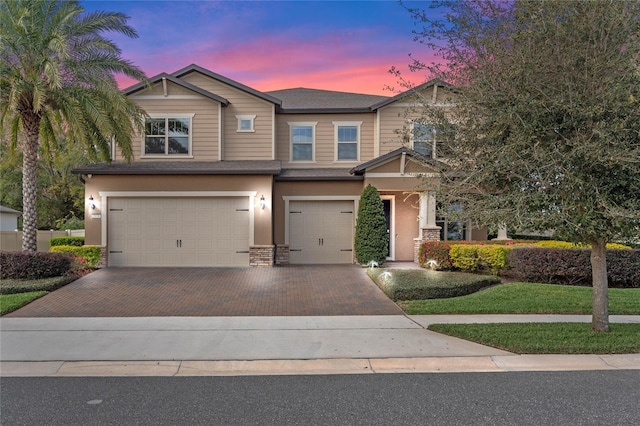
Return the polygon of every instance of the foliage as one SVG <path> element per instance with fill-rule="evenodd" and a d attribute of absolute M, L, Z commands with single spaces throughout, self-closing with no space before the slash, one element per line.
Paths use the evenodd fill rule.
<path fill-rule="evenodd" d="M 77 217 L 75 215 L 72 211 L 71 214 L 65 218 L 59 219 L 55 221 L 55 225 L 56 229 L 61 230 L 75 230 L 84 229 L 84 220 Z M 78 198 L 82 200 L 82 197 Z"/>
<path fill-rule="evenodd" d="M 358 263 L 365 265 L 372 261 L 374 261 L 381 265 L 385 262 L 388 251 L 388 237 L 384 212 L 384 207 L 379 193 L 375 187 L 367 185 L 361 195 L 358 211 L 355 239 L 355 244 L 356 258 Z"/>
<path fill-rule="evenodd" d="M 492 287 L 466 296 L 449 299 L 423 300 L 407 301 L 399 304 L 409 315 L 461 314 L 465 315 L 482 314 L 589 314 L 591 309 L 592 289 L 588 287 L 581 287 L 534 283 L 511 283 Z M 636 315 L 640 310 L 640 288 L 636 289 L 609 289 L 611 314 L 624 315 Z"/>
<path fill-rule="evenodd" d="M 65 133 L 68 141 L 83 145 L 89 158 L 101 158 L 108 161 L 111 142 L 116 144 L 127 160 L 132 157 L 131 138 L 135 130 L 141 127 L 144 113 L 134 102 L 119 91 L 114 74 L 120 73 L 138 80 L 145 78 L 143 72 L 121 56 L 121 51 L 104 33 L 136 37 L 136 31 L 126 24 L 128 17 L 121 13 L 99 12 L 86 13 L 77 1 L 12 0 L 0 2 L 0 128 L 8 124 L 8 133 L 12 146 L 20 146 L 23 156 L 22 172 L 23 250 L 36 251 L 38 180 L 39 149 L 43 149 L 45 154 L 53 154 L 59 147 L 59 134 Z"/>
<path fill-rule="evenodd" d="M 22 293 L 16 294 L 0 294 L 0 315 L 4 315 L 14 311 L 36 299 L 37 299 L 47 294 L 47 291 L 35 291 L 33 292 Z"/>
<path fill-rule="evenodd" d="M 50 247 L 61 246 L 75 246 L 79 247 L 83 246 L 85 241 L 84 237 L 74 236 L 66 236 L 64 237 L 54 237 L 50 239 Z"/>
<path fill-rule="evenodd" d="M 0 251 L 0 278 L 35 279 L 66 275 L 71 271 L 73 263 L 73 257 L 67 254 L 61 253 L 29 252 L 16 252 Z"/>
<path fill-rule="evenodd" d="M 598 333 L 591 330 L 588 324 L 573 323 L 494 323 L 492 324 L 430 324 L 428 329 L 434 331 L 519 354 L 617 354 L 640 353 L 640 324 L 616 324 L 611 327 L 611 333 Z"/>
<path fill-rule="evenodd" d="M 473 293 L 483 288 L 500 283 L 497 277 L 485 276 L 455 272 L 415 270 L 375 269 L 370 267 L 368 274 L 387 296 L 393 300 L 415 300 L 457 297 Z"/>
<path fill-rule="evenodd" d="M 449 270 L 453 268 L 453 263 L 449 255 L 450 249 L 451 248 L 449 244 L 443 241 L 425 241 L 419 246 L 418 254 L 419 264 L 423 267 L 438 270 Z"/>
<path fill-rule="evenodd" d="M 0 282 L 0 294 L 9 294 L 30 292 L 37 291 L 45 291 L 50 292 L 62 287 L 72 282 L 78 278 L 75 276 L 57 276 L 55 277 L 51 277 L 39 279 L 2 279 Z"/>
<path fill-rule="evenodd" d="M 586 249 L 550 249 L 530 247 L 515 247 L 508 253 L 509 275 L 527 281 L 548 283 L 590 285 L 592 281 L 590 262 L 590 251 Z M 640 288 L 640 250 L 608 250 L 606 254 L 606 260 L 608 264 L 608 283 L 610 287 L 627 288 Z"/>
<path fill-rule="evenodd" d="M 550 240 L 540 241 L 535 244 L 536 247 L 547 248 L 588 248 L 588 245 L 581 243 L 573 243 L 564 241 Z M 630 249 L 631 247 L 622 244 L 616 243 L 606 243 L 606 249 Z"/>
<path fill-rule="evenodd" d="M 608 329 L 605 242 L 631 240 L 637 236 L 640 223 L 640 197 L 629 195 L 640 193 L 640 111 L 640 74 L 638 70 L 640 51 L 638 32 L 639 1 L 593 0 L 557 0 L 544 2 L 487 0 L 461 1 L 434 1 L 429 7 L 447 9 L 445 14 L 415 9 L 409 9 L 422 28 L 416 35 L 419 40 L 437 50 L 437 61 L 429 66 L 415 61 L 413 69 L 428 69 L 432 77 L 454 84 L 449 97 L 455 108 L 446 109 L 424 106 L 424 119 L 443 129 L 455 122 L 455 133 L 443 135 L 439 148 L 440 155 L 449 159 L 440 164 L 440 199 L 445 206 L 455 202 L 463 206 L 464 215 L 482 223 L 506 225 L 510 229 L 543 232 L 552 228 L 560 238 L 591 245 L 594 294 L 593 327 L 601 331 Z"/>
<path fill-rule="evenodd" d="M 58 245 L 50 248 L 50 252 L 57 253 L 68 253 L 83 258 L 86 262 L 86 266 L 90 268 L 96 268 L 101 258 L 101 251 L 100 247 L 96 246 L 83 246 L 79 247 L 74 245 Z"/>

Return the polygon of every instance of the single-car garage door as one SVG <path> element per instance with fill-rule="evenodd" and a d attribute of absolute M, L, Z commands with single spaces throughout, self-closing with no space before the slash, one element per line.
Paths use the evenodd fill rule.
<path fill-rule="evenodd" d="M 290 263 L 295 264 L 318 264 L 353 263 L 354 201 L 291 201 L 289 205 L 290 253 Z"/>
<path fill-rule="evenodd" d="M 249 266 L 249 236 L 250 228 L 249 197 L 209 197 L 187 198 L 177 197 L 175 198 L 110 198 L 108 202 L 108 236 L 109 266 Z"/>

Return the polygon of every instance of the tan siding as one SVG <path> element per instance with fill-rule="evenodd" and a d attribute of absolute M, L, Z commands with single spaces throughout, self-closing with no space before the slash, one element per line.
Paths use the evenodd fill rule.
<path fill-rule="evenodd" d="M 279 114 L 277 118 L 277 159 L 282 161 L 283 168 L 347 168 L 372 159 L 373 155 L 375 113 L 360 113 L 358 114 Z M 316 128 L 315 151 L 315 162 L 290 162 L 290 122 L 317 122 Z M 360 160 L 355 162 L 335 161 L 335 129 L 333 122 L 357 122 L 362 121 L 360 128 Z"/>
<path fill-rule="evenodd" d="M 223 160 L 272 160 L 273 153 L 272 144 L 273 136 L 272 132 L 274 111 L 273 104 L 257 97 L 196 72 L 194 72 L 182 77 L 183 80 L 224 98 L 229 101 L 229 105 L 223 108 Z M 257 115 L 254 123 L 255 132 L 251 133 L 237 132 L 237 122 L 236 115 Z"/>

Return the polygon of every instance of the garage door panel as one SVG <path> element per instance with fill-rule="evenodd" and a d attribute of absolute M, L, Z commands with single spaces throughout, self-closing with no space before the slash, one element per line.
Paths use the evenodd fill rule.
<path fill-rule="evenodd" d="M 110 266 L 247 266 L 249 262 L 248 254 L 250 233 L 249 226 L 248 197 L 206 198 L 143 198 L 139 199 L 117 198 L 109 200 L 108 234 L 109 262 Z"/>

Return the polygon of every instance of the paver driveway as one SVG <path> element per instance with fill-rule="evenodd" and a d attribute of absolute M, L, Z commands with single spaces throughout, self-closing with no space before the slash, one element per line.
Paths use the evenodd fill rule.
<path fill-rule="evenodd" d="M 112 317 L 177 316 L 320 316 L 343 315 L 402 315 L 402 311 L 379 290 L 366 274 L 366 270 L 356 265 L 322 265 L 263 268 L 106 268 L 90 274 L 6 316 L 9 317 Z"/>

